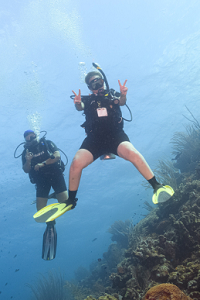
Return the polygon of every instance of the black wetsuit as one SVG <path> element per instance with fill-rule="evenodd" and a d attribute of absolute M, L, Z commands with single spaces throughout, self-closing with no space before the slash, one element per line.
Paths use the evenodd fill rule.
<path fill-rule="evenodd" d="M 60 160 L 52 164 L 47 165 L 41 168 L 37 171 L 34 170 L 35 165 L 43 162 L 49 158 L 48 150 L 52 153 L 59 150 L 53 142 L 49 140 L 45 140 L 41 139 L 39 143 L 34 146 L 26 147 L 22 154 L 22 164 L 24 165 L 26 162 L 25 154 L 26 156 L 26 148 L 30 152 L 32 152 L 34 156 L 31 161 L 31 170 L 29 173 L 30 181 L 36 184 L 36 191 L 37 189 L 36 196 L 38 197 L 47 198 L 51 188 L 52 187 L 57 194 L 67 190 L 67 189 L 63 174 L 63 168 Z"/>
<path fill-rule="evenodd" d="M 95 160 L 102 155 L 108 153 L 112 153 L 117 155 L 117 149 L 120 143 L 125 141 L 129 141 L 128 137 L 125 133 L 123 129 L 123 121 L 121 111 L 119 104 L 114 103 L 113 99 L 119 99 L 121 94 L 111 89 L 111 97 L 108 93 L 108 96 L 97 96 L 93 94 L 89 96 L 82 99 L 82 101 L 84 104 L 84 112 L 86 119 L 82 127 L 84 127 L 87 134 L 87 136 L 81 145 L 80 149 L 85 149 L 91 152 Z"/>

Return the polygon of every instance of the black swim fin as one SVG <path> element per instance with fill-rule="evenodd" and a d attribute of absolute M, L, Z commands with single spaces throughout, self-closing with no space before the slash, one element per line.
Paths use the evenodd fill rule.
<path fill-rule="evenodd" d="M 56 255 L 57 239 L 57 234 L 56 229 L 54 225 L 55 225 L 55 221 L 50 221 L 52 222 L 48 222 L 47 225 L 46 229 L 43 235 L 43 244 L 42 255 L 42 259 L 46 260 L 50 260 L 54 259 Z"/>

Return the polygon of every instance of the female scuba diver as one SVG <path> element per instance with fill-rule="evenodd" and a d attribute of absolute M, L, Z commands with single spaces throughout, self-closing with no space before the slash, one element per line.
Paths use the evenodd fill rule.
<path fill-rule="evenodd" d="M 88 96 L 81 96 L 81 92 L 80 88 L 78 95 L 73 91 L 74 96 L 70 96 L 73 98 L 75 106 L 78 111 L 84 111 L 84 113 L 86 120 L 82 126 L 85 130 L 87 136 L 84 140 L 80 148 L 75 155 L 70 168 L 69 179 L 69 201 L 74 204 L 75 207 L 77 200 L 76 196 L 81 178 L 82 170 L 97 159 L 103 155 L 111 153 L 131 162 L 141 174 L 151 185 L 154 191 L 152 200 L 155 204 L 167 201 L 174 193 L 173 189 L 169 186 L 164 186 L 157 181 L 152 171 L 142 155 L 139 153 L 131 143 L 127 135 L 123 129 L 123 120 L 120 106 L 126 105 L 126 97 L 128 89 L 126 86 L 127 79 L 123 84 L 118 80 L 120 91 L 119 93 L 109 88 L 107 80 L 105 75 L 98 65 L 94 63 L 92 65 L 100 71 L 89 72 L 85 78 L 85 82 L 92 94 Z"/>

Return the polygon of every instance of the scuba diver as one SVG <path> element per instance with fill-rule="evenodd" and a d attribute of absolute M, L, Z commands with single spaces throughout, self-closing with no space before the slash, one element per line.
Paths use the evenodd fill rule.
<path fill-rule="evenodd" d="M 51 141 L 44 138 L 39 139 L 34 131 L 28 130 L 24 132 L 25 143 L 24 148 L 25 148 L 22 154 L 22 160 L 23 168 L 24 172 L 29 174 L 30 181 L 36 185 L 36 202 L 37 210 L 40 210 L 46 206 L 48 200 L 51 187 L 54 189 L 56 198 L 59 203 L 67 203 L 68 195 L 67 189 L 63 174 L 64 168 L 64 164 L 61 160 L 60 154 L 58 149 L 55 144 Z M 47 226 L 43 236 L 43 246 L 42 259 L 49 260 L 55 258 L 56 253 L 57 235 L 55 227 L 55 221 L 46 223 Z M 52 195 L 54 196 L 54 192 Z"/>
<path fill-rule="evenodd" d="M 77 200 L 76 196 L 81 178 L 82 170 L 103 155 L 116 155 L 131 162 L 141 174 L 150 184 L 153 188 L 154 191 L 152 200 L 155 204 L 167 201 L 174 193 L 173 189 L 169 186 L 164 186 L 157 181 L 152 171 L 142 155 L 139 153 L 131 143 L 128 136 L 123 129 L 123 120 L 120 106 L 126 105 L 126 97 L 128 89 L 126 86 L 127 79 L 122 85 L 119 79 L 118 81 L 120 90 L 120 93 L 114 90 L 109 88 L 105 74 L 97 64 L 93 63 L 93 65 L 98 71 L 93 71 L 88 73 L 85 78 L 85 82 L 92 93 L 88 96 L 82 96 L 80 88 L 78 94 L 72 90 L 73 94 L 71 97 L 74 101 L 75 106 L 78 111 L 83 111 L 85 116 L 86 120 L 81 126 L 84 128 L 87 135 L 80 148 L 75 155 L 70 167 L 69 180 L 69 197 L 70 203 L 74 203 L 73 208 L 75 207 Z"/>

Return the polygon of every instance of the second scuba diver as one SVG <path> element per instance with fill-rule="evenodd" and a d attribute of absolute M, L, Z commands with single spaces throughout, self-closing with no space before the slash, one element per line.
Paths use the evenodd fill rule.
<path fill-rule="evenodd" d="M 77 95 L 73 90 L 74 97 L 73 97 L 75 106 L 78 111 L 84 111 L 86 119 L 85 123 L 81 125 L 85 130 L 87 136 L 84 140 L 80 148 L 75 155 L 70 167 L 69 180 L 69 199 L 70 203 L 73 203 L 73 209 L 76 205 L 77 200 L 76 196 L 81 178 L 82 170 L 104 154 L 111 153 L 131 162 L 148 182 L 150 183 L 154 190 L 153 199 L 154 204 L 167 201 L 172 195 L 174 191 L 168 186 L 164 186 L 157 181 L 152 171 L 142 155 L 137 151 L 131 143 L 127 135 L 123 129 L 123 120 L 120 106 L 126 105 L 126 97 L 128 89 L 126 86 L 127 79 L 123 84 L 118 80 L 120 89 L 120 93 L 109 88 L 105 75 L 101 69 L 94 64 L 97 69 L 100 69 L 101 73 L 97 71 L 89 72 L 85 78 L 85 82 L 92 94 L 88 96 L 81 96 L 81 89 Z"/>
<path fill-rule="evenodd" d="M 66 185 L 63 174 L 64 169 L 64 165 L 61 159 L 58 149 L 55 144 L 51 141 L 44 138 L 39 139 L 34 131 L 30 130 L 24 131 L 25 144 L 25 148 L 22 154 L 22 160 L 23 168 L 24 172 L 29 174 L 30 181 L 36 185 L 36 200 L 37 210 L 39 210 L 46 206 L 48 199 L 49 194 L 51 187 L 54 189 L 57 200 L 61 203 L 66 202 L 68 198 L 68 194 Z M 43 239 L 43 248 L 42 259 L 49 260 L 55 258 L 56 253 L 57 235 L 55 227 L 55 221 L 47 222 L 47 227 L 44 234 Z"/>

